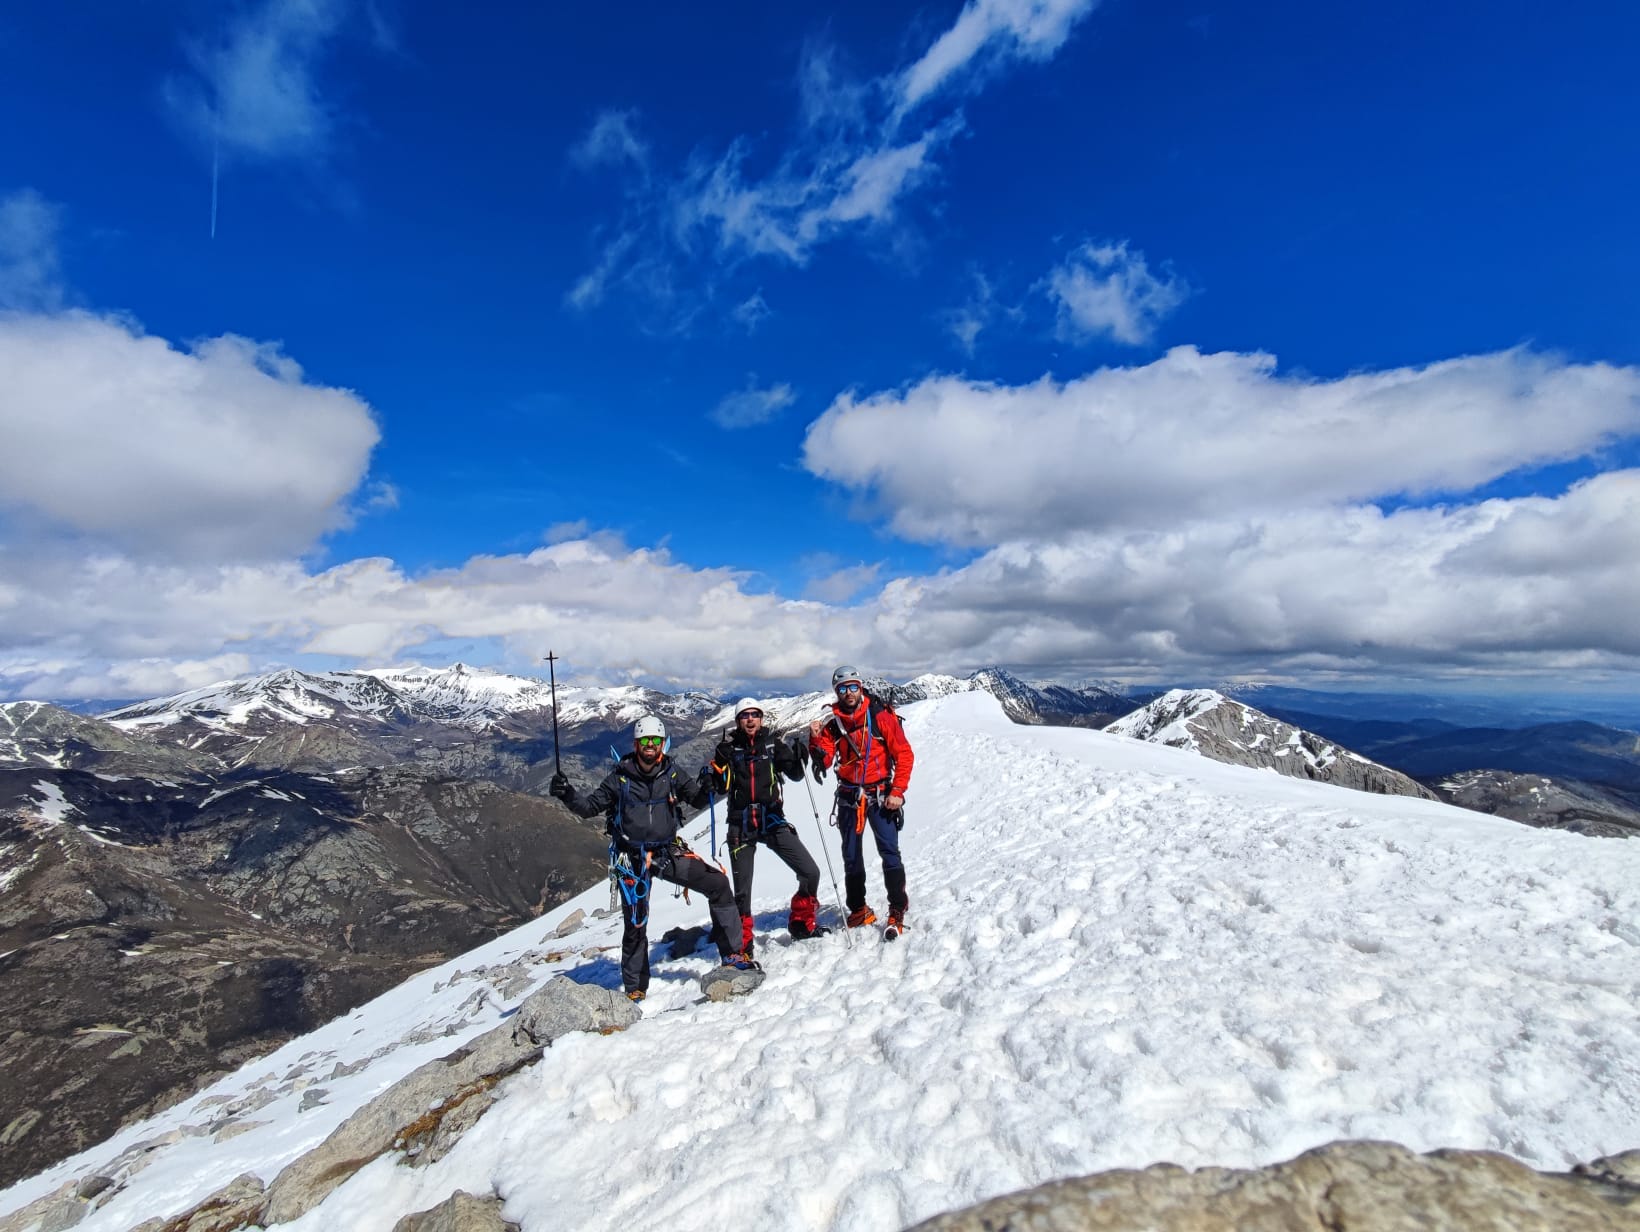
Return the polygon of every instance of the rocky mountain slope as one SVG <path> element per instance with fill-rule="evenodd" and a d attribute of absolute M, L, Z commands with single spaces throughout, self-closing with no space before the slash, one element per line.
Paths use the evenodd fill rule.
<path fill-rule="evenodd" d="M 574 819 L 549 800 L 408 765 L 324 775 L 251 769 L 156 778 L 30 765 L 0 768 L 0 1033 L 7 1041 L 0 1068 L 8 1099 L 0 1184 L 105 1136 L 125 1119 L 190 1092 L 198 1081 L 328 1020 L 424 967 L 505 931 L 598 879 L 605 866 L 605 840 L 596 826 Z M 78 754 L 36 739 L 28 756 L 66 763 Z M 175 774 L 174 749 L 155 753 Z"/>
<path fill-rule="evenodd" d="M 1299 729 L 1212 690 L 1174 690 L 1108 725 L 1106 732 L 1173 747 L 1189 749 L 1219 762 L 1272 770 L 1285 775 L 1376 793 L 1435 799 L 1435 794 L 1414 780 L 1310 732 Z"/>
<path fill-rule="evenodd" d="M 1489 770 L 1477 770 L 1451 775 L 1434 782 L 1434 788 L 1440 797 L 1456 805 L 1542 828 L 1560 829 L 1595 837 L 1640 837 L 1640 809 L 1632 800 L 1592 785 L 1560 782 L 1544 776 Z"/>

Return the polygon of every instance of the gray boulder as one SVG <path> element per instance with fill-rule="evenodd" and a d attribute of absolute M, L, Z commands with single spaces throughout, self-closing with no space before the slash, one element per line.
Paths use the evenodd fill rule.
<path fill-rule="evenodd" d="M 1640 1229 L 1640 1186 L 1622 1178 L 1624 1156 L 1590 1165 L 1600 1174 L 1542 1174 L 1507 1156 L 1486 1152 L 1447 1150 L 1420 1155 L 1392 1143 L 1358 1141 L 1328 1144 L 1284 1163 L 1248 1170 L 1209 1168 L 1190 1171 L 1168 1163 L 1057 1182 L 992 1200 L 918 1224 L 912 1232 L 1135 1232 L 1467 1232 L 1631 1232 Z"/>
<path fill-rule="evenodd" d="M 495 1198 L 480 1198 L 464 1191 L 456 1191 L 450 1198 L 429 1210 L 405 1216 L 394 1225 L 393 1232 L 519 1232 L 518 1225 L 505 1221 L 501 1215 L 501 1203 Z"/>
<path fill-rule="evenodd" d="M 494 1098 L 488 1094 L 499 1081 L 538 1058 L 543 1048 L 569 1031 L 607 1031 L 628 1026 L 641 1016 L 637 1007 L 613 991 L 579 984 L 559 976 L 525 1001 L 511 1023 L 495 1027 L 456 1051 L 418 1068 L 355 1112 L 320 1145 L 283 1169 L 269 1188 L 260 1223 L 287 1223 L 306 1213 L 363 1166 L 390 1150 L 415 1158 L 433 1144 L 442 1154 L 454 1140 L 441 1130 L 470 1100 L 481 1099 L 480 1112 Z M 470 1108 L 455 1121 L 464 1129 L 478 1118 Z"/>
<path fill-rule="evenodd" d="M 700 978 L 700 986 L 707 999 L 716 1002 L 748 994 L 761 985 L 766 976 L 760 969 L 740 970 L 726 965 L 715 969 Z"/>

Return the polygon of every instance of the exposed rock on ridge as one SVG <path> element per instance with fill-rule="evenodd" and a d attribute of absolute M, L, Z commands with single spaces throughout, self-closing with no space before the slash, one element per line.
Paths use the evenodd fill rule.
<path fill-rule="evenodd" d="M 1542 1174 L 1503 1154 L 1452 1150 L 1419 1155 L 1399 1145 L 1377 1142 L 1342 1142 L 1320 1147 L 1288 1162 L 1251 1170 L 1208 1168 L 1192 1171 L 1162 1163 L 1140 1171 L 1119 1170 L 1037 1187 L 919 1223 L 911 1232 L 1139 1232 L 1411 1232 L 1414 1228 L 1461 1232 L 1632 1232 L 1640 1226 L 1640 1152 L 1592 1163 L 1571 1174 Z"/>

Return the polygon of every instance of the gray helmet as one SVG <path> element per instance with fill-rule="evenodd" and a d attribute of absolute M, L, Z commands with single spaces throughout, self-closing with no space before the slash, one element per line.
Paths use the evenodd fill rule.
<path fill-rule="evenodd" d="M 748 711 L 755 711 L 761 714 L 763 710 L 762 705 L 754 698 L 743 698 L 737 704 L 735 710 L 735 718 L 737 722 L 741 715 Z"/>
<path fill-rule="evenodd" d="M 653 715 L 644 715 L 636 723 L 633 733 L 634 739 L 658 737 L 665 740 L 668 735 L 665 725 L 659 718 Z"/>
<path fill-rule="evenodd" d="M 838 667 L 832 674 L 831 683 L 834 691 L 842 684 L 851 682 L 859 684 L 863 683 L 860 672 L 853 666 L 845 665 Z"/>

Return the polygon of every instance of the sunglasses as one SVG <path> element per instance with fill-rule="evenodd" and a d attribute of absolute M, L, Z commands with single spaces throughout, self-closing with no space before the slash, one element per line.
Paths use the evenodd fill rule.
<path fill-rule="evenodd" d="M 862 686 L 857 683 L 842 684 L 837 687 L 836 691 L 839 696 L 861 692 Z"/>
<path fill-rule="evenodd" d="M 764 717 L 762 711 L 758 710 L 747 710 L 741 712 L 736 718 L 741 719 L 754 718 L 759 720 Z"/>
<path fill-rule="evenodd" d="M 663 745 L 664 741 L 664 737 L 641 737 L 636 739 L 636 744 L 641 747 L 652 748 L 657 748 Z"/>

